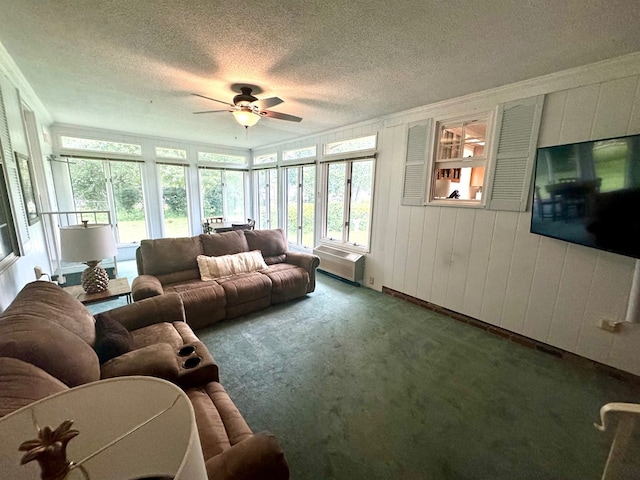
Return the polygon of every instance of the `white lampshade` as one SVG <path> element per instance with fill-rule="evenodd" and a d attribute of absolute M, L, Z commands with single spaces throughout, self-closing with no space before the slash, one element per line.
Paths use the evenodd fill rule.
<path fill-rule="evenodd" d="M 186 480 L 207 479 L 206 470 L 191 402 L 183 391 L 170 382 L 152 377 L 129 376 L 93 382 L 58 393 L 15 411 L 0 420 L 0 470 L 2 478 L 33 480 L 40 479 L 40 468 L 36 460 L 20 466 L 20 461 L 25 452 L 17 450 L 21 443 L 39 437 L 35 423 L 41 428 L 48 426 L 54 429 L 67 420 L 73 420 L 71 428 L 79 431 L 78 436 L 70 440 L 67 446 L 67 459 L 75 464 L 65 479 L 118 480 L 157 476 Z M 88 476 L 83 475 L 82 469 L 86 470 Z"/>
<path fill-rule="evenodd" d="M 261 116 L 248 109 L 243 109 L 234 111 L 233 114 L 235 118 L 239 124 L 245 127 L 250 127 L 255 125 L 259 120 Z"/>
<path fill-rule="evenodd" d="M 61 254 L 61 260 L 68 262 L 80 262 L 95 261 L 114 256 L 117 254 L 117 250 L 111 227 L 110 225 L 100 224 L 93 224 L 89 225 L 74 225 L 60 228 Z"/>

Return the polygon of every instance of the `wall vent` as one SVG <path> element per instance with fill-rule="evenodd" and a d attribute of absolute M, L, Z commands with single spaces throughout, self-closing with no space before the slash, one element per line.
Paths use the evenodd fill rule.
<path fill-rule="evenodd" d="M 360 254 L 350 252 L 327 246 L 319 246 L 312 251 L 320 258 L 320 265 L 317 270 L 326 272 L 344 279 L 350 282 L 360 283 L 364 276 L 364 266 L 365 256 Z"/>

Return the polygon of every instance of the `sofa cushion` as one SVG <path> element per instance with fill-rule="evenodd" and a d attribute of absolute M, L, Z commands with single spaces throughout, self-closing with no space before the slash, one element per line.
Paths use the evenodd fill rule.
<path fill-rule="evenodd" d="M 71 332 L 90 345 L 95 343 L 95 333 L 94 318 L 83 304 L 63 290 L 57 285 L 51 282 L 35 281 L 26 285 L 18 294 L 2 315 L 3 321 L 12 319 L 23 318 L 37 319 L 57 324 L 66 330 Z"/>
<path fill-rule="evenodd" d="M 69 389 L 66 385 L 43 370 L 33 365 L 14 358 L 0 357 L 0 418 L 24 406 L 51 395 Z"/>
<path fill-rule="evenodd" d="M 101 364 L 113 358 L 133 350 L 133 340 L 128 330 L 107 311 L 99 314 L 95 316 L 96 341 L 94 347 L 99 360 Z"/>
<path fill-rule="evenodd" d="M 145 271 L 137 272 L 140 274 L 160 275 L 192 270 L 197 272 L 197 268 L 196 257 L 202 253 L 202 246 L 199 237 L 147 239 L 141 241 L 139 249 L 141 263 Z"/>
<path fill-rule="evenodd" d="M 210 382 L 202 387 L 189 389 L 186 393 L 191 401 L 195 414 L 201 444 L 205 461 L 210 458 L 221 453 L 235 444 L 252 436 L 251 430 L 221 384 L 217 382 Z"/>
<path fill-rule="evenodd" d="M 250 250 L 260 250 L 265 260 L 268 265 L 284 261 L 288 248 L 286 238 L 282 229 L 273 229 L 269 230 L 248 230 L 243 232 L 245 236 Z"/>
<path fill-rule="evenodd" d="M 271 293 L 271 280 L 266 276 L 256 272 L 250 273 L 240 274 L 224 278 L 218 279 L 220 286 L 224 289 L 226 300 L 227 308 L 259 299 L 266 298 L 270 299 Z"/>
<path fill-rule="evenodd" d="M 210 325 L 215 322 L 225 318 L 226 297 L 224 289 L 215 281 L 205 282 L 198 280 L 197 281 L 168 286 L 166 290 L 178 292 L 184 304 L 185 316 L 190 327 L 196 329 Z"/>
<path fill-rule="evenodd" d="M 92 347 L 78 336 L 58 324 L 36 316 L 32 317 L 11 315 L 9 318 L 3 316 L 0 322 L 0 351 L 2 356 L 15 358 L 34 365 L 42 369 L 68 386 L 72 387 L 100 379 L 98 358 Z"/>
<path fill-rule="evenodd" d="M 303 268 L 289 264 L 283 263 L 271 265 L 260 273 L 269 277 L 272 283 L 272 290 L 271 301 L 273 304 L 282 303 L 297 298 L 305 296 L 307 292 L 309 283 L 309 272 Z"/>
<path fill-rule="evenodd" d="M 200 237 L 202 244 L 202 254 L 208 256 L 214 256 L 227 255 L 249 251 L 249 248 L 243 231 L 231 231 L 217 234 L 201 234 Z"/>
<path fill-rule="evenodd" d="M 160 343 L 164 343 L 168 344 L 175 349 L 180 348 L 183 344 L 182 338 L 172 323 L 164 322 L 161 323 L 153 324 L 130 332 L 132 340 L 132 347 L 135 349 L 143 348 L 149 346 Z"/>
<path fill-rule="evenodd" d="M 165 379 L 171 381 L 176 381 L 179 374 L 179 369 L 176 351 L 171 345 L 164 343 L 158 343 L 143 348 L 132 351 L 114 358 L 107 362 L 101 366 L 101 375 L 103 379 L 121 376 L 129 376 L 136 375 L 151 376 Z"/>
<path fill-rule="evenodd" d="M 260 251 L 256 250 L 254 251 L 237 253 L 237 254 L 217 256 L 210 256 L 198 255 L 197 260 L 201 278 L 204 281 L 212 280 L 242 273 L 248 273 L 265 269 L 267 266 Z"/>

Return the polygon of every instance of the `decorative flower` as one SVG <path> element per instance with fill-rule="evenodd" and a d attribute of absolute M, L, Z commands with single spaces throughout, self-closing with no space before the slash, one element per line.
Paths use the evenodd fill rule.
<path fill-rule="evenodd" d="M 67 460 L 66 453 L 66 448 L 69 441 L 79 434 L 79 431 L 71 429 L 73 421 L 67 419 L 54 430 L 47 426 L 39 430 L 37 439 L 26 441 L 19 446 L 19 451 L 27 451 L 21 460 L 21 466 L 34 460 L 38 461 L 42 471 L 41 476 L 42 480 L 62 480 L 70 470 L 71 462 Z"/>

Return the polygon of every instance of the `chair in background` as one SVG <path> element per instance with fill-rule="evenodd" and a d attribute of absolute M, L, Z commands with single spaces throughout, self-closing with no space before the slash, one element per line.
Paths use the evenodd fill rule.
<path fill-rule="evenodd" d="M 558 201 L 554 198 L 547 199 L 543 198 L 540 192 L 540 187 L 535 187 L 535 201 L 539 216 L 541 220 L 549 218 L 553 220 L 557 219 L 559 215 L 558 207 L 559 205 Z"/>
<path fill-rule="evenodd" d="M 255 226 L 255 220 L 247 219 L 248 223 L 242 224 L 232 224 L 231 230 L 253 230 Z"/>

